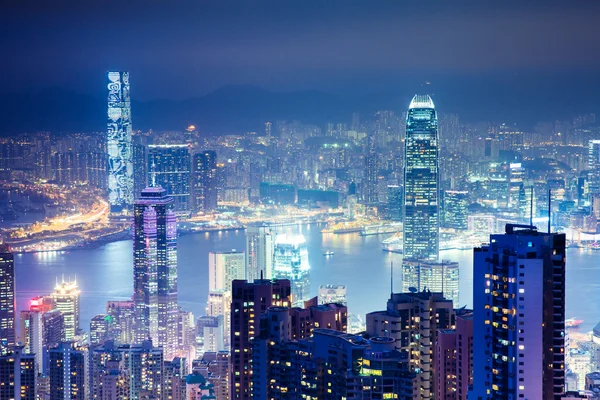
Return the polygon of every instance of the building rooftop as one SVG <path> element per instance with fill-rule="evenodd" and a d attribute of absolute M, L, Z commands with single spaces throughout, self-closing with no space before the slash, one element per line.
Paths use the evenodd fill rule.
<path fill-rule="evenodd" d="M 412 100 L 409 106 L 409 109 L 434 109 L 435 107 L 433 102 L 430 96 L 428 95 L 415 95 Z"/>

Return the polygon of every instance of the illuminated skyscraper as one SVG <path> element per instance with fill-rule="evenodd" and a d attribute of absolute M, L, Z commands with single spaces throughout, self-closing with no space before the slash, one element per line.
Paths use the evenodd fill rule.
<path fill-rule="evenodd" d="M 63 278 L 62 282 L 56 284 L 52 297 L 55 308 L 63 314 L 64 320 L 64 334 L 63 341 L 72 341 L 78 333 L 79 329 L 80 313 L 80 292 L 75 281 L 69 281 L 65 282 Z"/>
<path fill-rule="evenodd" d="M 410 103 L 406 123 L 405 158 L 404 174 L 405 178 L 404 191 L 404 223 L 403 250 L 405 259 L 422 259 L 437 260 L 439 247 L 439 217 L 438 202 L 439 192 L 438 143 L 437 114 L 432 99 L 426 95 L 416 95 Z"/>
<path fill-rule="evenodd" d="M 588 165 L 588 194 L 596 194 L 600 192 L 600 140 L 589 140 Z"/>
<path fill-rule="evenodd" d="M 468 230 L 468 191 L 462 191 L 446 190 L 444 192 L 443 207 L 443 225 L 448 228 L 452 228 L 458 230 Z"/>
<path fill-rule="evenodd" d="M 14 259 L 9 247 L 6 245 L 0 245 L 0 355 L 7 354 L 15 344 L 16 337 L 15 312 L 16 301 L 15 294 L 15 290 Z"/>
<path fill-rule="evenodd" d="M 473 300 L 473 386 L 468 398 L 487 400 L 498 399 L 530 399 L 549 400 L 560 399 L 565 390 L 565 287 L 566 234 L 543 233 L 531 226 L 506 224 L 506 234 L 495 234 L 490 236 L 490 244 L 474 249 Z"/>
<path fill-rule="evenodd" d="M 441 292 L 446 300 L 452 300 L 454 307 L 459 308 L 459 267 L 458 263 L 444 260 L 440 262 L 430 261 L 424 261 L 408 260 L 402 263 L 402 293 L 412 292 L 411 288 L 421 291 Z"/>
<path fill-rule="evenodd" d="M 209 291 L 224 290 L 230 293 L 231 291 L 231 282 L 236 279 L 245 279 L 246 275 L 245 270 L 245 254 L 234 250 L 227 252 L 209 252 Z"/>
<path fill-rule="evenodd" d="M 108 111 L 107 134 L 108 169 L 108 185 L 110 206 L 113 213 L 121 213 L 126 211 L 132 206 L 134 198 L 133 191 L 132 137 L 129 73 L 110 71 L 108 75 Z"/>
<path fill-rule="evenodd" d="M 272 271 L 274 250 L 274 237 L 269 227 L 260 225 L 249 225 L 246 230 L 246 279 L 251 282 L 257 279 L 261 279 L 261 272 L 263 279 L 270 279 L 272 275 Z"/>
<path fill-rule="evenodd" d="M 216 153 L 210 150 L 206 150 L 193 156 L 193 166 L 192 189 L 196 211 L 210 212 L 216 210 L 217 206 L 217 176 Z"/>
<path fill-rule="evenodd" d="M 177 232 L 176 217 L 172 210 L 173 204 L 173 198 L 167 195 L 166 190 L 160 187 L 151 187 L 142 191 L 141 196 L 135 203 L 134 212 L 134 239 L 133 243 L 134 261 L 134 296 L 136 320 L 136 344 L 150 338 L 165 350 L 165 359 L 169 360 L 174 357 L 177 349 L 177 322 L 178 318 L 177 295 Z"/>
<path fill-rule="evenodd" d="M 190 192 L 191 162 L 188 144 L 170 144 L 166 145 L 148 145 L 148 182 L 150 187 L 161 187 L 165 189 L 168 195 L 174 199 L 174 211 L 178 214 L 188 214 L 191 210 L 190 204 L 191 198 Z"/>
<path fill-rule="evenodd" d="M 276 236 L 273 274 L 273 279 L 287 279 L 291 282 L 292 305 L 295 306 L 303 307 L 305 301 L 310 299 L 310 267 L 308 259 L 308 252 L 305 237 L 300 234 L 289 235 L 285 234 Z"/>

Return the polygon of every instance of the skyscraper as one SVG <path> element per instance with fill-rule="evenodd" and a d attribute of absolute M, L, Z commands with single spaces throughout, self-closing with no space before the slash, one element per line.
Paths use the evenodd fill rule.
<path fill-rule="evenodd" d="M 453 302 L 454 307 L 459 308 L 459 266 L 457 262 L 443 260 L 439 262 L 429 261 L 420 261 L 408 260 L 402 263 L 402 293 L 409 293 L 412 287 L 418 291 L 426 291 L 439 292 L 443 294 L 444 298 Z"/>
<path fill-rule="evenodd" d="M 217 176 L 216 153 L 210 149 L 193 155 L 192 180 L 192 189 L 196 211 L 211 212 L 217 209 Z"/>
<path fill-rule="evenodd" d="M 375 205 L 378 201 L 377 179 L 378 173 L 378 156 L 374 152 L 370 152 L 365 158 L 363 188 L 363 200 L 365 204 L 370 205 Z"/>
<path fill-rule="evenodd" d="M 232 287 L 231 318 L 231 360 L 230 383 L 231 392 L 230 399 L 249 399 L 252 376 L 252 341 L 260 331 L 260 315 L 272 306 L 290 306 L 290 282 L 286 280 L 255 280 L 251 283 L 244 280 L 234 280 Z"/>
<path fill-rule="evenodd" d="M 437 260 L 439 247 L 439 219 L 438 200 L 439 194 L 438 141 L 437 114 L 432 99 L 426 95 L 415 95 L 409 106 L 406 123 L 405 155 L 404 178 L 404 224 L 403 251 L 405 259 L 419 259 Z"/>
<path fill-rule="evenodd" d="M 133 191 L 132 138 L 129 73 L 110 71 L 108 75 L 108 107 L 107 138 L 108 166 L 108 184 L 110 208 L 112 213 L 121 213 L 126 211 L 132 206 L 134 198 Z"/>
<path fill-rule="evenodd" d="M 589 147 L 588 154 L 588 188 L 587 193 L 588 195 L 600 193 L 600 140 L 590 140 L 588 147 Z"/>
<path fill-rule="evenodd" d="M 246 229 L 246 279 L 251 282 L 257 279 L 271 279 L 272 273 L 274 250 L 274 237 L 269 227 L 261 225 L 249 225 Z"/>
<path fill-rule="evenodd" d="M 15 344 L 16 337 L 15 314 L 16 301 L 15 294 L 15 284 L 14 261 L 13 255 L 10 249 L 7 245 L 0 244 L 0 355 L 7 354 Z"/>
<path fill-rule="evenodd" d="M 273 271 L 273 278 L 278 279 L 288 279 L 291 284 L 292 306 L 303 307 L 305 301 L 310 299 L 310 267 L 308 257 L 308 251 L 305 238 L 302 234 L 283 234 L 277 236 L 275 244 L 275 251 Z"/>
<path fill-rule="evenodd" d="M 469 398 L 482 399 L 517 398 L 548 400 L 558 399 L 565 391 L 565 275 L 566 239 L 565 234 L 543 233 L 531 226 L 506 224 L 506 234 L 495 234 L 490 236 L 490 244 L 474 250 L 473 302 L 474 306 L 473 329 L 474 336 L 473 365 L 474 374 L 473 385 Z"/>
<path fill-rule="evenodd" d="M 367 325 L 367 334 L 371 336 L 379 336 L 395 338 L 395 349 L 409 354 L 410 369 L 417 373 L 418 383 L 418 394 L 416 400 L 434 399 L 436 377 L 435 364 L 437 356 L 435 352 L 439 329 L 452 329 L 455 325 L 455 315 L 451 300 L 444 299 L 442 293 L 426 292 L 392 294 L 385 311 L 372 312 L 366 315 Z"/>
<path fill-rule="evenodd" d="M 246 279 L 245 266 L 245 254 L 242 252 L 238 252 L 233 250 L 228 252 L 209 252 L 209 291 L 224 290 L 230 293 L 231 291 L 231 282 L 236 279 Z"/>
<path fill-rule="evenodd" d="M 168 196 L 165 189 L 158 187 L 153 187 L 143 190 L 140 198 L 135 202 L 134 213 L 134 239 L 133 243 L 134 261 L 134 295 L 136 322 L 136 344 L 150 338 L 164 348 L 165 359 L 170 360 L 175 356 L 177 344 L 177 232 L 176 217 L 172 210 L 173 202 L 172 197 Z"/>
<path fill-rule="evenodd" d="M 53 400 L 83 400 L 87 398 L 87 376 L 86 371 L 87 349 L 81 349 L 77 348 L 70 342 L 62 342 L 58 347 L 54 348 L 49 351 L 50 366 L 49 370 L 50 384 L 50 398 Z"/>
<path fill-rule="evenodd" d="M 64 281 L 64 278 L 61 282 L 56 284 L 52 297 L 54 303 L 54 307 L 61 312 L 64 318 L 64 332 L 63 341 L 73 341 L 79 330 L 80 314 L 80 292 L 75 281 Z"/>
<path fill-rule="evenodd" d="M 143 140 L 147 137 L 139 135 L 133 135 L 132 154 L 133 176 L 134 198 L 135 198 L 141 194 L 142 190 L 148 187 L 148 176 L 147 169 L 148 165 L 147 158 L 147 147 Z"/>
<path fill-rule="evenodd" d="M 34 355 L 30 354 L 24 354 L 23 346 L 16 346 L 13 352 L 0 356 L 0 399 L 7 399 L 36 400 L 36 372 Z"/>
<path fill-rule="evenodd" d="M 148 164 L 147 168 L 148 174 L 148 184 L 152 187 L 161 187 L 165 189 L 168 195 L 174 199 L 174 211 L 178 214 L 189 214 L 191 211 L 191 192 L 190 188 L 191 170 L 191 161 L 188 144 L 169 144 L 165 145 L 148 145 Z"/>
<path fill-rule="evenodd" d="M 448 190 L 444 191 L 443 206 L 443 225 L 448 228 L 459 230 L 468 230 L 468 191 L 460 191 Z"/>

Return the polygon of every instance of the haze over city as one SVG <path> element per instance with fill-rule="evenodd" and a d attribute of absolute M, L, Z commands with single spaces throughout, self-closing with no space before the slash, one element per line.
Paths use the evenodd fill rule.
<path fill-rule="evenodd" d="M 193 400 L 274 399 L 531 400 L 600 399 L 600 120 L 600 53 L 599 2 L 537 2 L 275 1 L 67 2 L 18 2 L 0 6 L 0 45 L 7 56 L 1 65 L 0 186 L 0 399 L 158 399 Z"/>

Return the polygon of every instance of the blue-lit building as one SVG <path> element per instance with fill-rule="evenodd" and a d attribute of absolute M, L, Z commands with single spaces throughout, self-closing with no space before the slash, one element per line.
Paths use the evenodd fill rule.
<path fill-rule="evenodd" d="M 110 71 L 108 75 L 108 117 L 107 128 L 108 180 L 109 201 L 112 213 L 125 213 L 131 208 L 134 199 L 133 186 L 132 141 L 129 72 L 120 72 Z"/>
<path fill-rule="evenodd" d="M 15 281 L 14 258 L 12 253 L 8 245 L 0 244 L 0 356 L 10 352 L 16 343 L 16 339 L 15 334 L 16 330 L 15 319 L 15 307 L 16 303 L 15 294 Z"/>
<path fill-rule="evenodd" d="M 292 305 L 303 307 L 305 301 L 310 299 L 310 267 L 308 257 L 308 252 L 305 237 L 301 234 L 283 234 L 277 236 L 275 244 L 275 250 L 273 272 L 273 279 L 288 279 L 291 283 Z"/>
<path fill-rule="evenodd" d="M 436 260 L 438 256 L 439 244 L 439 178 L 438 155 L 438 118 L 432 99 L 427 95 L 416 95 L 411 101 L 407 115 L 405 144 L 404 189 L 404 223 L 403 250 L 405 259 L 421 259 Z"/>
<path fill-rule="evenodd" d="M 166 190 L 160 187 L 149 187 L 142 191 L 141 196 L 136 200 L 134 208 L 134 236 L 133 240 L 134 272 L 134 296 L 136 325 L 135 330 L 135 343 L 141 343 L 149 338 L 159 346 L 163 347 L 166 359 L 171 360 L 177 349 L 177 323 L 178 319 L 177 296 L 177 228 L 176 217 L 173 211 L 173 198 L 167 195 Z"/>
<path fill-rule="evenodd" d="M 443 226 L 447 228 L 452 228 L 458 230 L 468 230 L 468 191 L 460 191 L 448 190 L 444 191 L 443 206 Z"/>
<path fill-rule="evenodd" d="M 194 207 L 195 211 L 211 212 L 217 210 L 218 200 L 218 196 L 217 189 L 218 185 L 217 176 L 217 159 L 216 152 L 211 150 L 206 150 L 194 155 L 193 160 L 193 166 L 192 189 L 194 201 Z"/>
<path fill-rule="evenodd" d="M 168 195 L 172 197 L 174 201 L 174 210 L 177 214 L 184 215 L 191 213 L 191 193 L 190 189 L 191 179 L 191 159 L 189 149 L 187 144 L 167 144 L 163 145 L 149 145 L 147 158 L 148 160 L 148 180 L 149 186 L 156 187 L 161 187 L 165 189 Z"/>

